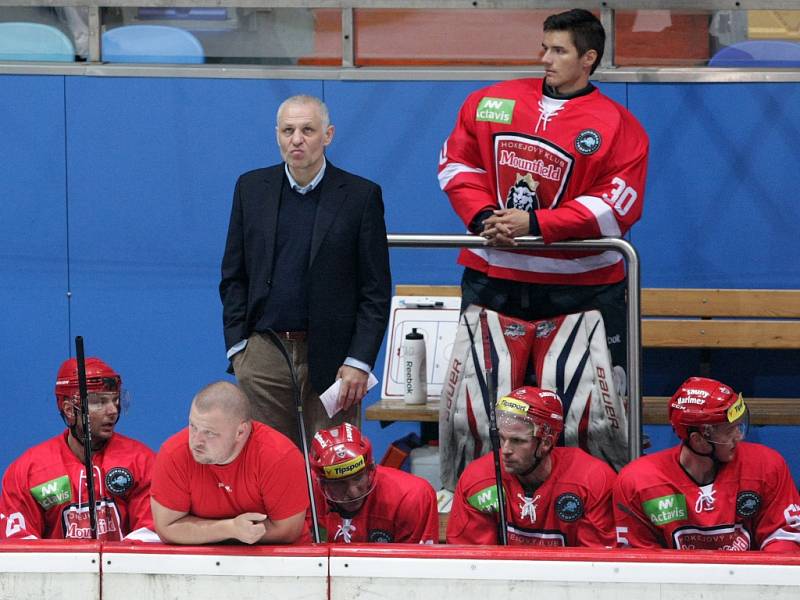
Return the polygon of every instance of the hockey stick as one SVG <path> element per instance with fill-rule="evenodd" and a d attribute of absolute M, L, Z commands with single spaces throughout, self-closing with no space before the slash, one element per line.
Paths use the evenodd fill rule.
<path fill-rule="evenodd" d="M 482 309 L 479 316 L 481 324 L 483 342 L 484 360 L 486 372 L 487 388 L 489 399 L 487 406 L 489 419 L 489 431 L 493 454 L 498 494 L 499 513 L 501 530 L 500 541 L 502 545 L 508 545 L 507 532 L 507 517 L 505 509 L 505 501 L 501 475 L 499 433 L 497 425 L 495 408 L 496 396 L 496 389 L 494 384 L 493 367 L 490 339 L 486 310 Z"/>
<path fill-rule="evenodd" d="M 97 511 L 94 488 L 94 475 L 92 457 L 91 435 L 89 413 L 84 347 L 82 335 L 75 337 L 80 402 L 83 433 L 84 465 L 88 495 L 90 529 L 92 539 L 97 539 Z"/>
<path fill-rule="evenodd" d="M 305 429 L 302 402 L 299 386 L 294 368 L 292 362 L 284 345 L 275 332 L 271 329 L 267 329 L 267 333 L 270 337 L 286 361 L 291 377 L 293 391 L 298 417 L 298 425 L 301 441 L 306 473 L 307 485 L 310 501 L 312 521 L 313 537 L 315 543 L 320 543 L 319 524 L 311 473 L 307 438 Z"/>
<path fill-rule="evenodd" d="M 475 348 L 475 338 L 465 314 L 462 315 L 470 338 L 472 357 L 478 382 L 482 395 L 486 412 L 489 419 L 489 431 L 495 470 L 495 476 L 498 499 L 498 512 L 499 518 L 497 536 L 499 544 L 508 546 L 507 518 L 505 508 L 505 500 L 500 463 L 500 455 L 499 442 L 494 405 L 495 389 L 493 383 L 493 372 L 487 319 L 485 309 L 481 309 L 480 318 L 482 329 L 484 357 L 484 362 L 486 370 L 485 377 L 481 369 Z"/>

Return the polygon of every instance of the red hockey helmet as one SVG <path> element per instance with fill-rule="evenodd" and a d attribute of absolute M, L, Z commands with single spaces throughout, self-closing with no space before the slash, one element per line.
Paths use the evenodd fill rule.
<path fill-rule="evenodd" d="M 320 477 L 327 479 L 342 479 L 356 474 L 362 471 L 372 464 L 372 454 L 371 443 L 356 427 L 348 423 L 344 423 L 340 426 L 317 432 L 312 441 L 310 457 L 311 464 Z"/>
<path fill-rule="evenodd" d="M 324 495 L 333 502 L 356 502 L 371 492 L 374 486 L 374 467 L 371 444 L 367 438 L 354 426 L 347 422 L 339 426 L 317 432 L 312 441 L 310 453 L 310 462 L 318 478 Z M 360 480 L 364 475 L 368 475 L 362 485 L 353 486 L 354 480 Z"/>
<path fill-rule="evenodd" d="M 688 440 L 691 428 L 699 428 L 705 425 L 732 423 L 739 421 L 746 424 L 747 416 L 747 407 L 741 394 L 737 394 L 732 388 L 716 380 L 699 377 L 689 377 L 678 389 L 671 399 L 669 406 L 669 419 L 678 437 L 684 440 Z"/>
<path fill-rule="evenodd" d="M 534 437 L 544 438 L 552 435 L 553 444 L 557 440 L 564 426 L 562 403 L 557 393 L 535 387 L 521 387 L 498 400 L 496 407 L 498 418 L 502 417 L 513 418 L 531 423 L 534 427 Z"/>
<path fill-rule="evenodd" d="M 87 385 L 87 392 L 121 392 L 121 376 L 100 358 L 90 357 L 85 360 L 85 366 Z M 79 395 L 79 389 L 77 359 L 71 358 L 63 362 L 58 372 L 55 387 L 55 394 L 57 402 L 57 409 L 63 414 L 63 404 L 65 400 L 74 401 Z"/>

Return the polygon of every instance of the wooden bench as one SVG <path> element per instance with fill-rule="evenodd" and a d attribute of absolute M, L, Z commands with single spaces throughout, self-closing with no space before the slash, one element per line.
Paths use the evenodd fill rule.
<path fill-rule="evenodd" d="M 700 349 L 704 352 L 723 348 L 800 350 L 800 290 L 743 290 L 649 288 L 641 290 L 642 348 Z M 746 398 L 751 414 L 751 423 L 757 425 L 800 425 L 800 398 L 752 398 Z M 416 406 L 405 405 L 401 400 L 382 400 L 368 407 L 365 413 L 366 419 L 384 421 L 416 421 L 431 423 L 438 421 L 438 401 Z M 667 424 L 667 397 L 644 396 L 642 400 L 642 423 L 647 424 Z M 397 295 L 460 296 L 459 286 L 431 286 L 397 285 Z"/>

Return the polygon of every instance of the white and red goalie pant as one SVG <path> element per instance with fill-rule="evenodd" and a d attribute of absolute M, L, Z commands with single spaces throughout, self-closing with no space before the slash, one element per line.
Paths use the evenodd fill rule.
<path fill-rule="evenodd" d="M 616 382 L 601 315 L 595 310 L 531 322 L 515 319 L 475 306 L 469 306 L 461 317 L 440 402 L 439 430 L 442 486 L 453 491 L 459 476 L 468 463 L 490 451 L 489 422 L 484 397 L 486 367 L 483 335 L 488 334 L 495 394 L 498 398 L 525 384 L 525 376 L 531 361 L 539 387 L 559 392 L 565 411 L 564 441 L 567 446 L 579 446 L 619 470 L 628 460 L 627 417 L 624 394 L 620 390 L 625 373 L 617 373 Z M 485 319 L 479 316 L 485 310 Z"/>

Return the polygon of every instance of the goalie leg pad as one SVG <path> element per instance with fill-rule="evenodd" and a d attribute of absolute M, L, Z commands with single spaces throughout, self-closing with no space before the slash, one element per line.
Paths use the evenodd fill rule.
<path fill-rule="evenodd" d="M 489 423 L 480 382 L 485 372 L 483 349 L 483 333 L 480 321 L 481 306 L 469 306 L 462 315 L 457 331 L 440 400 L 439 433 L 442 484 L 445 489 L 454 490 L 459 476 L 467 464 L 490 450 Z M 528 322 L 507 317 L 487 309 L 487 323 L 495 361 L 493 374 L 497 397 L 504 395 L 523 384 L 533 338 L 533 326 Z"/>
<path fill-rule="evenodd" d="M 624 397 L 616 385 L 602 317 L 599 311 L 594 310 L 535 322 L 535 336 L 532 358 L 540 387 L 557 391 L 562 398 L 565 416 L 564 438 L 566 445 L 580 447 L 605 461 L 618 470 L 628 462 L 627 414 Z"/>

